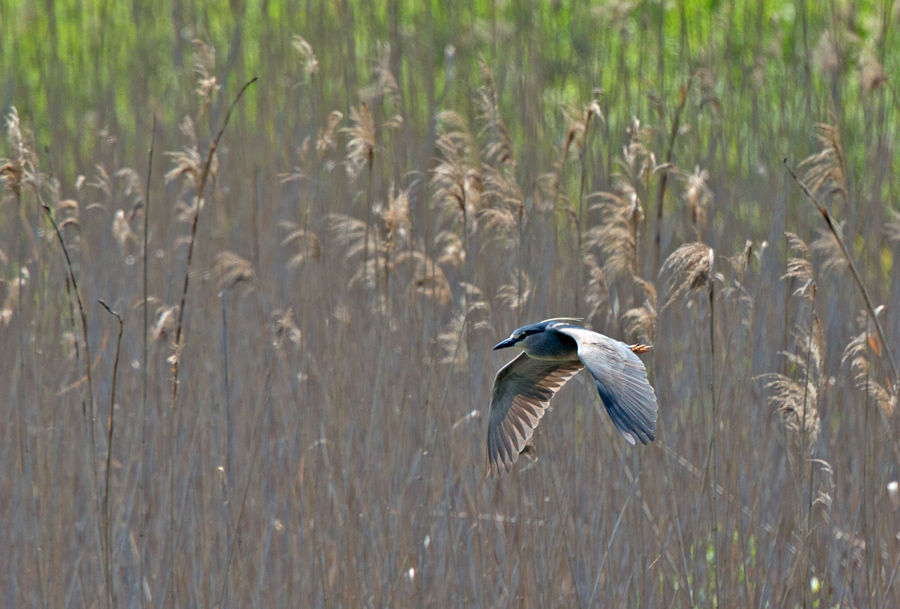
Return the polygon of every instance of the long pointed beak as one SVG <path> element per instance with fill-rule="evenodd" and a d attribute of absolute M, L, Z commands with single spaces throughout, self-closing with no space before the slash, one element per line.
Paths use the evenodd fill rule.
<path fill-rule="evenodd" d="M 518 341 L 514 338 L 509 338 L 494 346 L 492 350 L 497 350 L 510 347 L 515 345 Z"/>

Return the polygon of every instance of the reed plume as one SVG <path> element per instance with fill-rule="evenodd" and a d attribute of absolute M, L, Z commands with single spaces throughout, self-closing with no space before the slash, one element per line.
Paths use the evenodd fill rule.
<path fill-rule="evenodd" d="M 883 384 L 875 380 L 871 356 L 877 358 L 882 355 L 883 349 L 879 336 L 870 322 L 867 313 L 862 311 L 857 320 L 857 326 L 861 329 L 851 340 L 845 348 L 842 356 L 841 365 L 849 365 L 857 389 L 868 393 L 868 397 L 877 404 L 886 417 L 890 417 L 896 409 L 897 403 L 897 396 L 887 377 Z M 879 307 L 875 313 L 881 313 L 885 307 Z"/>
<path fill-rule="evenodd" d="M 707 183 L 709 176 L 708 172 L 697 166 L 692 174 L 679 170 L 678 176 L 684 186 L 683 199 L 689 208 L 692 226 L 697 240 L 702 242 L 707 222 L 707 210 L 713 199 L 713 194 Z"/>
<path fill-rule="evenodd" d="M 304 72 L 308 77 L 319 72 L 319 64 L 317 60 L 312 46 L 301 36 L 295 34 L 292 39 L 292 45 L 299 54 L 303 63 Z"/>
<path fill-rule="evenodd" d="M 288 268 L 298 267 L 308 260 L 319 262 L 321 255 L 321 250 L 320 241 L 316 233 L 308 229 L 300 227 L 298 224 L 288 221 L 281 221 L 280 226 L 289 232 L 281 242 L 282 247 L 291 247 L 296 253 L 291 254 L 288 263 Z"/>
<path fill-rule="evenodd" d="M 657 330 L 657 321 L 658 317 L 657 306 L 657 292 L 653 284 L 638 277 L 633 277 L 643 296 L 641 304 L 626 311 L 621 317 L 626 335 L 635 342 L 652 345 L 655 341 Z"/>
<path fill-rule="evenodd" d="M 827 384 L 823 369 L 825 349 L 824 334 L 814 307 L 817 286 L 814 269 L 809 259 L 810 249 L 804 241 L 794 233 L 787 232 L 785 236 L 791 250 L 796 254 L 789 258 L 782 279 L 794 281 L 793 296 L 807 301 L 812 311 L 810 327 L 799 327 L 794 334 L 794 349 L 781 353 L 799 373 L 800 380 L 795 380 L 788 375 L 774 373 L 767 376 L 766 388 L 772 391 L 768 401 L 775 408 L 788 442 L 794 449 L 787 453 L 793 458 L 794 454 L 809 456 L 813 454 L 820 430 L 818 408 L 819 400 Z"/>
<path fill-rule="evenodd" d="M 365 167 L 371 164 L 376 148 L 375 133 L 375 125 L 367 102 L 363 100 L 358 107 L 351 107 L 350 114 L 351 125 L 343 130 L 348 135 L 347 148 L 347 172 L 351 179 L 356 179 Z"/>
<path fill-rule="evenodd" d="M 794 336 L 794 350 L 782 353 L 796 369 L 800 378 L 796 380 L 786 375 L 775 373 L 766 376 L 767 380 L 764 386 L 771 391 L 768 402 L 774 406 L 789 443 L 794 449 L 788 452 L 791 457 L 795 454 L 810 456 L 814 454 L 820 431 L 820 422 L 818 405 L 827 383 L 827 379 L 823 372 L 823 361 L 825 350 L 824 335 L 818 318 L 814 313 L 811 332 L 804 328 L 798 328 Z"/>
<path fill-rule="evenodd" d="M 215 48 L 199 38 L 193 40 L 194 47 L 193 56 L 194 71 L 197 78 L 196 94 L 200 103 L 198 119 L 210 109 L 214 96 L 221 87 L 215 75 L 215 67 L 216 55 Z"/>
<path fill-rule="evenodd" d="M 714 252 L 712 248 L 700 242 L 684 244 L 674 251 L 665 261 L 660 271 L 660 275 L 668 275 L 666 286 L 667 301 L 662 308 L 665 309 L 684 293 L 701 289 L 712 279 L 712 271 L 714 259 Z"/>
<path fill-rule="evenodd" d="M 462 116 L 455 112 L 447 111 L 439 115 L 438 137 L 436 143 L 438 162 L 432 174 L 431 183 L 433 191 L 433 198 L 442 211 L 443 217 L 450 220 L 454 226 L 461 225 L 466 231 L 473 230 L 476 217 L 482 206 L 481 194 L 484 190 L 480 156 L 477 144 Z"/>
<path fill-rule="evenodd" d="M 441 351 L 440 362 L 451 366 L 455 372 L 465 372 L 469 362 L 469 349 L 470 333 L 492 331 L 492 326 L 488 321 L 491 311 L 490 305 L 479 288 L 471 284 L 465 283 L 461 286 L 465 291 L 461 305 L 457 307 L 448 323 L 438 335 L 437 340 Z"/>
<path fill-rule="evenodd" d="M 254 289 L 255 277 L 251 263 L 237 254 L 228 250 L 217 253 L 215 257 L 213 269 L 214 275 L 218 278 L 219 290 L 231 289 L 240 284 L 246 284 L 246 293 Z"/>
<path fill-rule="evenodd" d="M 821 123 L 816 126 L 816 138 L 821 146 L 821 150 L 809 156 L 801 162 L 800 167 L 809 167 L 803 179 L 808 185 L 811 191 L 818 195 L 839 194 L 846 202 L 848 195 L 846 161 L 839 129 L 836 125 Z"/>
<path fill-rule="evenodd" d="M 411 279 L 414 290 L 421 295 L 431 298 L 442 304 L 447 305 L 452 302 L 452 293 L 449 282 L 440 266 L 419 247 L 400 252 L 396 261 L 398 267 L 405 264 L 412 265 Z M 459 258 L 453 258 L 454 262 Z"/>

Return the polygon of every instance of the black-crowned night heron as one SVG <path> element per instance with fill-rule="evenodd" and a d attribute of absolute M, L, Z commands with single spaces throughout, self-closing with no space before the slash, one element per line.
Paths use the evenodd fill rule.
<path fill-rule="evenodd" d="M 571 324 L 573 318 L 556 318 L 517 328 L 510 337 L 495 346 L 494 350 L 515 346 L 525 350 L 499 371 L 494 382 L 489 414 L 487 475 L 508 472 L 526 446 L 557 391 L 585 366 L 593 377 L 595 386 L 615 426 L 633 446 L 638 439 L 644 444 L 654 440 L 658 407 L 655 393 L 648 381 L 644 365 L 635 354 L 645 352 L 649 347 L 638 345 L 632 347 L 603 335 Z"/>

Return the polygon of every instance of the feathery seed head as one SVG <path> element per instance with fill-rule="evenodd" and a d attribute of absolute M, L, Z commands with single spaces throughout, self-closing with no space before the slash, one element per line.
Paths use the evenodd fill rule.
<path fill-rule="evenodd" d="M 712 279 L 712 271 L 714 260 L 714 250 L 700 241 L 683 245 L 674 251 L 665 261 L 660 271 L 660 275 L 669 274 L 666 290 L 668 297 L 663 309 L 667 308 L 673 301 L 688 290 L 692 291 L 697 290 L 707 285 Z"/>

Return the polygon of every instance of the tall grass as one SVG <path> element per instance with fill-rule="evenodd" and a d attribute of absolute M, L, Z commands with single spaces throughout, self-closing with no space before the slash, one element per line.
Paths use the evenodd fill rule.
<path fill-rule="evenodd" d="M 890 4 L 732 3 L 604 3 L 598 6 L 474 2 L 450 9 L 430 3 L 312 3 L 303 10 L 277 0 L 259 7 L 237 3 L 91 3 L 76 11 L 67 1 L 34 7 L 26 3 L 3 13 L 0 61 L 7 140 L 0 147 L 0 383 L 6 408 L 0 428 L 1 599 L 8 606 L 406 606 L 887 607 L 899 605 L 897 347 L 900 343 L 896 127 L 897 16 Z M 594 329 L 629 342 L 653 343 L 645 360 L 660 403 L 659 438 L 648 447 L 627 447 L 603 413 L 596 391 L 580 376 L 558 394 L 527 455 L 507 477 L 484 481 L 486 413 L 494 374 L 507 360 L 490 346 L 527 321 L 577 313 Z"/>

